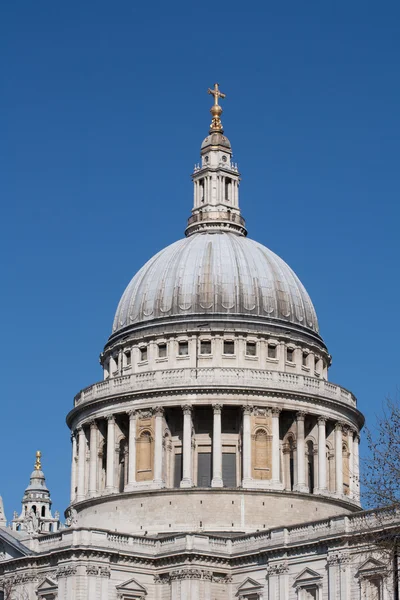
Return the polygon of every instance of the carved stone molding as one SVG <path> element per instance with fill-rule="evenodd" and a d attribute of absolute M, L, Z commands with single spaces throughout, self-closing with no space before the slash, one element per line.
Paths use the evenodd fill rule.
<path fill-rule="evenodd" d="M 318 425 L 322 425 L 323 424 L 325 425 L 327 420 L 326 417 L 320 416 L 318 418 Z"/>
<path fill-rule="evenodd" d="M 87 575 L 97 576 L 99 572 L 99 567 L 95 565 L 87 565 L 86 570 Z"/>
<path fill-rule="evenodd" d="M 267 577 L 275 575 L 280 575 L 285 574 L 288 572 L 289 568 L 287 562 L 283 562 L 283 563 L 274 564 L 268 566 L 266 571 L 267 573 Z"/>
<path fill-rule="evenodd" d="M 251 415 L 253 411 L 253 406 L 249 405 L 246 405 L 242 407 L 243 413 L 245 415 Z"/>
<path fill-rule="evenodd" d="M 161 406 L 156 406 L 154 410 L 154 413 L 156 417 L 163 417 L 164 413 L 164 408 Z"/>
<path fill-rule="evenodd" d="M 101 566 L 99 570 L 99 573 L 100 577 L 110 578 L 111 574 L 111 572 L 110 568 L 105 566 Z"/>
<path fill-rule="evenodd" d="M 213 410 L 214 414 L 221 414 L 223 406 L 222 404 L 216 403 L 212 405 Z"/>
<path fill-rule="evenodd" d="M 64 565 L 66 566 L 61 566 L 57 569 L 56 576 L 58 578 L 64 577 L 68 577 L 76 574 L 77 572 L 77 567 L 74 565 Z"/>
<path fill-rule="evenodd" d="M 304 411 L 298 411 L 296 414 L 297 421 L 304 421 L 307 413 Z"/>
<path fill-rule="evenodd" d="M 260 416 L 265 417 L 269 416 L 271 414 L 271 410 L 268 408 L 255 406 L 253 410 L 253 414 L 256 416 Z"/>
<path fill-rule="evenodd" d="M 155 411 L 151 408 L 147 408 L 149 409 L 143 409 L 138 411 L 138 417 L 143 419 L 150 418 L 153 416 L 154 412 Z"/>
<path fill-rule="evenodd" d="M 350 557 L 346 554 L 342 552 L 336 552 L 327 556 L 327 564 L 330 565 L 335 565 L 346 564 L 350 561 Z"/>
<path fill-rule="evenodd" d="M 192 405 L 188 404 L 184 404 L 186 405 L 182 405 L 182 410 L 184 415 L 191 415 L 193 410 L 193 409 Z"/>

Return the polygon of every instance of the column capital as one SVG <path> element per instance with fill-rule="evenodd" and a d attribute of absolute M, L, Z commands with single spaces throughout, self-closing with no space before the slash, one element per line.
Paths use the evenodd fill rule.
<path fill-rule="evenodd" d="M 107 421 L 110 422 L 115 422 L 115 416 L 114 414 L 110 414 L 106 416 Z"/>
<path fill-rule="evenodd" d="M 360 443 L 360 434 L 357 430 L 355 433 L 354 440 L 355 441 L 358 443 Z"/>
<path fill-rule="evenodd" d="M 335 431 L 339 431 L 343 432 L 344 427 L 344 423 L 339 421 L 335 423 Z"/>
<path fill-rule="evenodd" d="M 304 411 L 298 411 L 296 414 L 297 421 L 304 421 L 307 413 Z"/>
<path fill-rule="evenodd" d="M 156 417 L 162 417 L 164 414 L 164 408 L 161 406 L 156 406 L 154 410 L 154 413 Z"/>
<path fill-rule="evenodd" d="M 275 418 L 279 417 L 279 416 L 282 411 L 282 409 L 278 407 L 271 407 L 271 411 L 272 417 L 276 417 Z"/>
<path fill-rule="evenodd" d="M 130 420 L 132 420 L 137 417 L 138 413 L 139 412 L 135 409 L 130 409 L 132 410 L 128 410 L 127 413 L 129 417 Z"/>
<path fill-rule="evenodd" d="M 254 409 L 255 408 L 251 405 L 246 405 L 242 406 L 243 415 L 251 415 Z"/>
<path fill-rule="evenodd" d="M 212 405 L 213 410 L 214 414 L 221 414 L 223 406 L 222 404 L 216 403 Z"/>
<path fill-rule="evenodd" d="M 191 415 L 193 411 L 193 406 L 189 404 L 184 404 L 186 405 L 182 405 L 182 410 L 184 415 Z"/>
<path fill-rule="evenodd" d="M 327 418 L 322 416 L 319 416 L 318 419 L 318 425 L 321 426 L 326 424 Z"/>
<path fill-rule="evenodd" d="M 75 430 L 78 435 L 78 436 L 83 433 L 84 433 L 83 426 L 84 425 L 80 425 L 75 429 L 77 430 Z"/>
<path fill-rule="evenodd" d="M 91 430 L 95 429 L 96 431 L 97 429 L 97 423 L 95 419 L 93 419 L 88 422 L 88 423 L 90 427 Z"/>
<path fill-rule="evenodd" d="M 77 441 L 76 440 L 78 433 L 77 429 L 76 429 L 72 431 L 71 432 L 70 436 L 71 442 Z"/>

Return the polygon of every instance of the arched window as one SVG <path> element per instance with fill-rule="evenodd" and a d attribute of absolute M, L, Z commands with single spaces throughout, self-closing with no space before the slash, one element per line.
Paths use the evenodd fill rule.
<path fill-rule="evenodd" d="M 314 470 L 314 445 L 312 441 L 307 441 L 307 468 L 308 484 L 309 492 L 312 493 L 314 492 L 315 483 Z"/>
<path fill-rule="evenodd" d="M 119 470 L 118 477 L 119 491 L 123 493 L 125 485 L 127 483 L 126 479 L 127 475 L 127 442 L 124 437 L 119 444 L 119 464 L 118 466 Z"/>
<path fill-rule="evenodd" d="M 32 511 L 36 514 L 36 507 L 34 504 L 32 507 Z"/>
<path fill-rule="evenodd" d="M 142 431 L 137 441 L 137 481 L 151 480 L 153 476 L 152 472 L 153 456 L 153 439 L 150 432 L 147 430 Z"/>
<path fill-rule="evenodd" d="M 46 509 L 44 505 L 41 510 L 41 516 L 44 517 L 46 516 Z"/>
<path fill-rule="evenodd" d="M 349 460 L 349 454 L 347 445 L 344 443 L 342 447 L 342 461 L 343 483 L 343 493 L 348 496 L 350 492 L 350 483 Z"/>
<path fill-rule="evenodd" d="M 254 479 L 271 479 L 271 447 L 270 449 L 271 442 L 271 438 L 265 429 L 258 429 L 254 435 L 254 449 L 253 472 Z"/>

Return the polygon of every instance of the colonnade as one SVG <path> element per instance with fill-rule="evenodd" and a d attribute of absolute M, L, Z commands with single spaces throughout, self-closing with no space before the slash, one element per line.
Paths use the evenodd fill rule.
<path fill-rule="evenodd" d="M 344 497 L 343 458 L 344 430 L 346 434 L 348 457 L 348 487 L 346 494 L 348 498 L 359 501 L 359 437 L 357 432 L 341 422 L 336 422 L 334 428 L 334 454 L 335 476 L 334 492 L 329 488 L 327 474 L 327 418 L 298 411 L 293 426 L 296 452 L 294 484 L 291 489 L 298 492 Z M 103 493 L 110 494 L 120 491 L 116 479 L 116 417 L 120 415 L 111 414 L 106 417 L 106 444 L 105 489 L 99 492 L 97 465 L 99 455 L 98 432 L 98 422 L 94 419 L 78 427 L 72 435 L 71 503 Z M 285 442 L 280 433 L 280 421 L 281 409 L 276 407 L 261 410 L 268 411 L 270 428 L 270 453 L 269 462 L 271 466 L 268 480 L 260 481 L 253 478 L 255 425 L 252 419 L 254 407 L 247 405 L 242 407 L 242 419 L 240 432 L 241 448 L 241 487 L 249 489 L 262 487 L 279 490 L 284 489 L 284 477 L 282 461 L 282 450 Z M 165 417 L 163 407 L 145 410 L 154 417 L 153 426 L 154 435 L 152 475 L 151 481 L 137 481 L 137 461 L 138 419 L 142 414 L 140 410 L 130 410 L 127 445 L 127 475 L 123 491 L 130 491 L 144 487 L 156 489 L 164 487 Z M 181 439 L 182 467 L 181 488 L 192 488 L 195 484 L 193 470 L 193 430 L 193 405 L 181 405 L 183 416 Z M 214 404 L 211 438 L 212 448 L 212 472 L 211 487 L 218 488 L 224 487 L 222 468 L 223 447 L 222 440 L 222 404 Z M 312 490 L 309 485 L 309 474 L 306 467 L 306 445 L 309 439 L 306 435 L 305 422 L 307 416 L 317 420 L 315 427 L 317 431 L 316 458 L 317 471 L 315 475 L 316 484 Z"/>

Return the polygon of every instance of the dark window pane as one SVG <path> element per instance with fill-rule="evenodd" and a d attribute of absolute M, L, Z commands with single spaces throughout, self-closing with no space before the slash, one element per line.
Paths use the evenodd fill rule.
<path fill-rule="evenodd" d="M 159 358 L 163 358 L 167 356 L 167 345 L 165 344 L 159 344 L 158 347 L 158 354 Z"/>
<path fill-rule="evenodd" d="M 184 356 L 188 355 L 188 342 L 179 342 L 179 348 L 178 352 L 179 356 Z"/>
<path fill-rule="evenodd" d="M 268 358 L 276 358 L 277 352 L 277 347 L 274 345 L 269 344 L 268 347 Z"/>
<path fill-rule="evenodd" d="M 246 345 L 246 355 L 249 356 L 256 356 L 256 354 L 257 346 L 255 342 L 247 342 Z"/>
<path fill-rule="evenodd" d="M 200 354 L 211 354 L 211 340 L 202 340 L 200 343 Z"/>
<path fill-rule="evenodd" d="M 224 354 L 233 355 L 235 351 L 235 345 L 234 341 L 224 341 Z"/>

